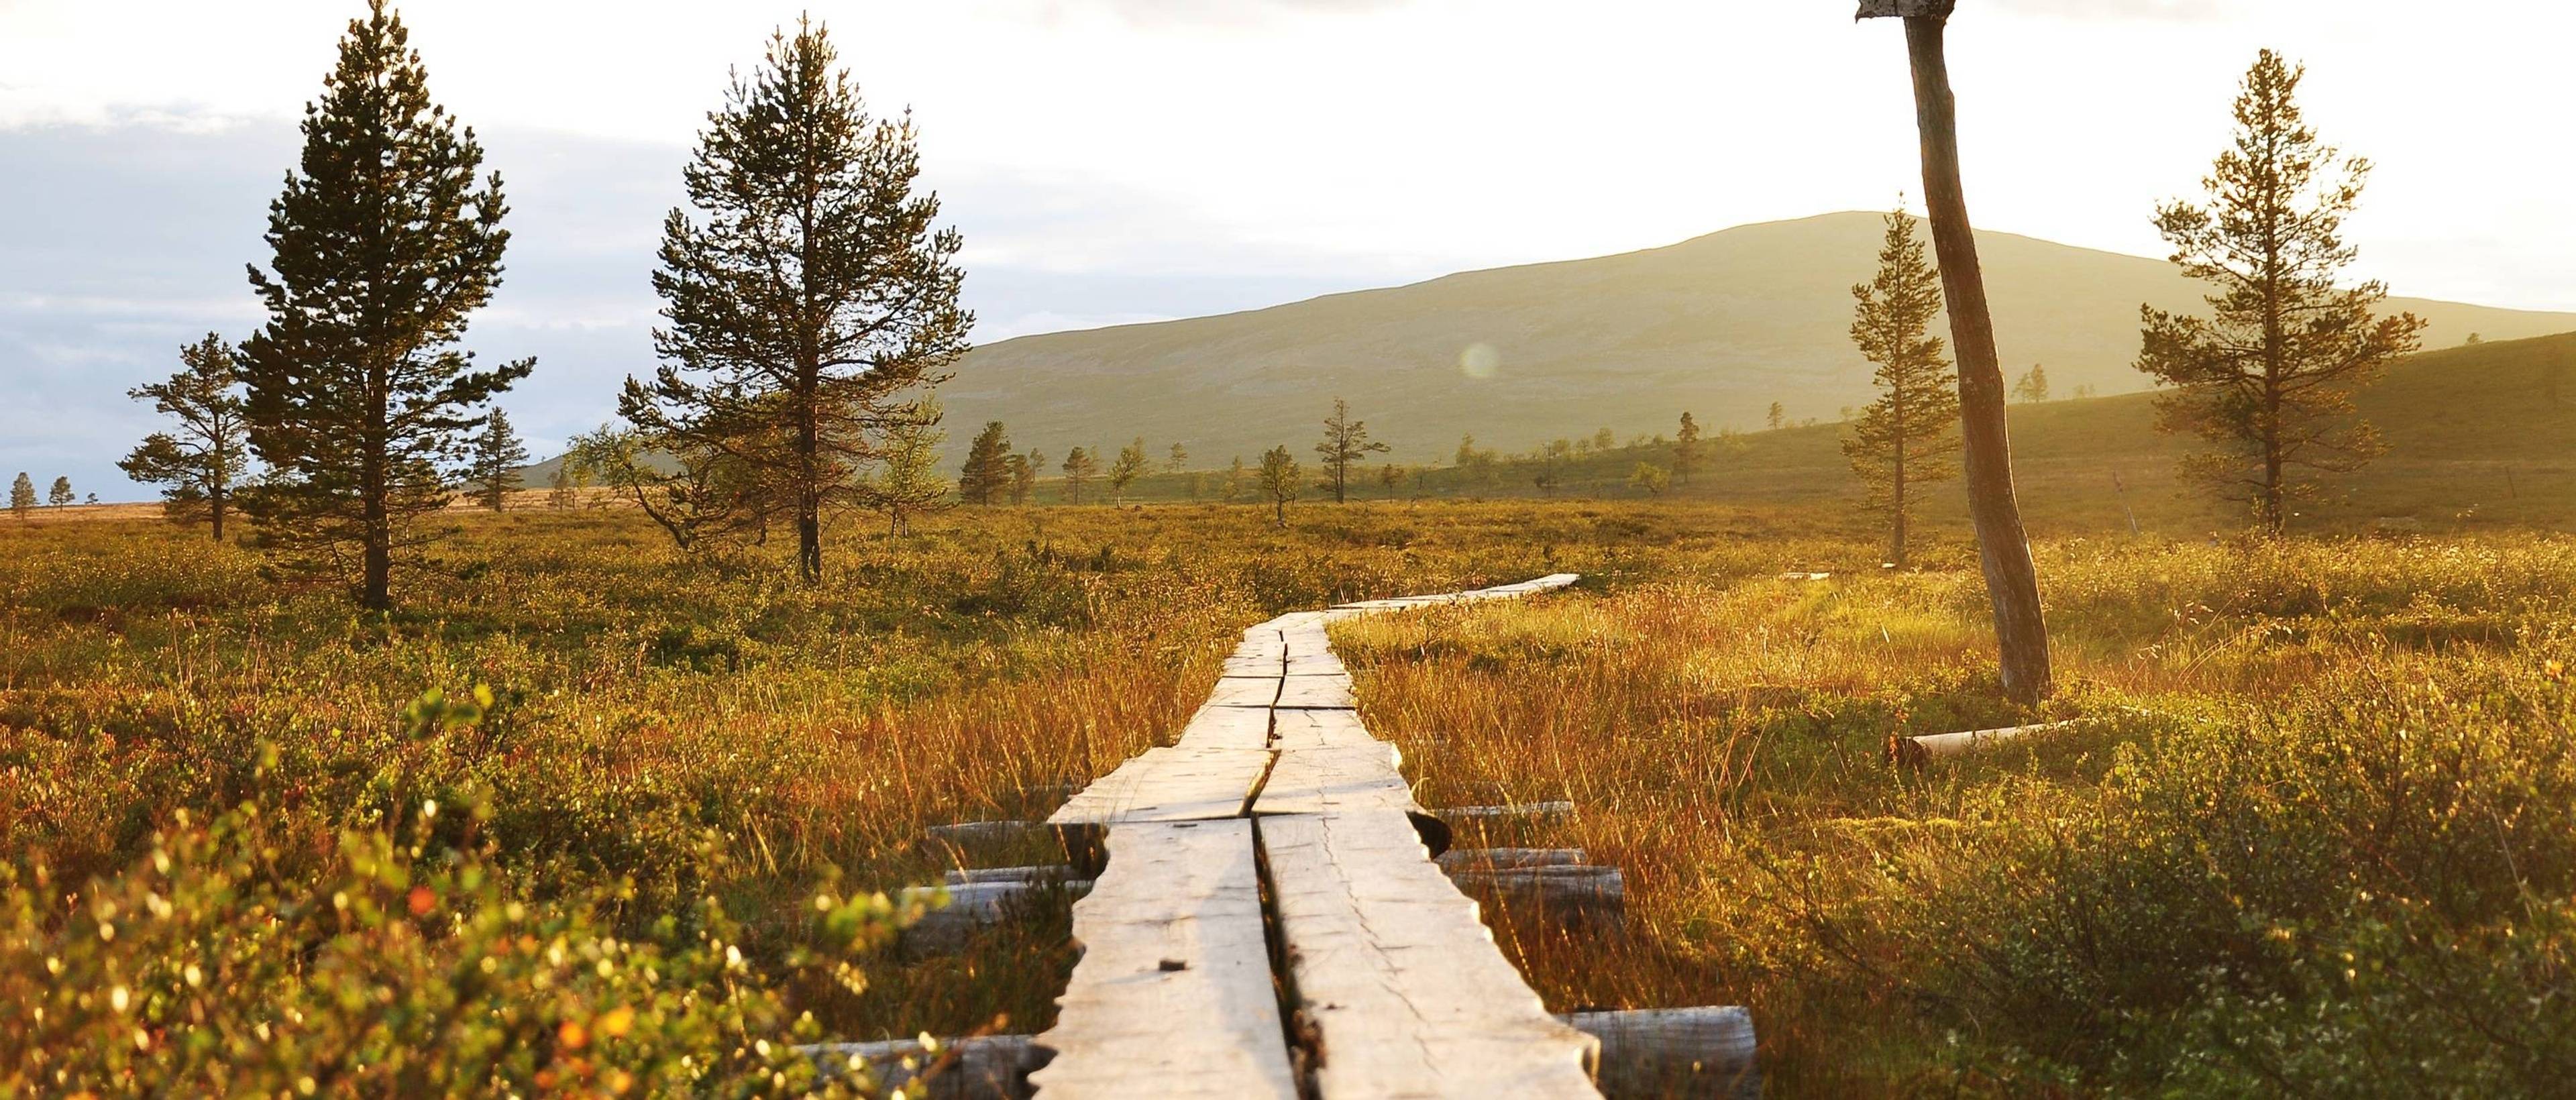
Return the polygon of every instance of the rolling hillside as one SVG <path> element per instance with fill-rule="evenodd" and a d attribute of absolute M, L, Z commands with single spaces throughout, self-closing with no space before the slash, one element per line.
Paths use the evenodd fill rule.
<path fill-rule="evenodd" d="M 955 452 L 984 420 L 1005 420 L 1015 445 L 1061 456 L 1070 445 L 1115 447 L 1141 434 L 1157 456 L 1176 439 L 1204 466 L 1286 441 L 1302 450 L 1337 394 L 1408 462 L 1447 456 L 1465 432 L 1508 450 L 1605 425 L 1622 436 L 1665 430 L 1685 407 L 1711 426 L 1756 427 L 1774 400 L 1795 420 L 1826 418 L 1867 398 L 1867 368 L 1847 343 L 1851 285 L 1872 273 L 1880 215 L 1844 213 L 1730 229 L 1662 248 L 1591 259 L 1461 273 L 1412 285 L 1335 295 L 1254 311 L 1176 321 L 1023 337 L 976 350 L 943 389 Z M 2164 261 L 2081 249 L 2011 234 L 1981 233 L 1981 251 L 2009 372 L 2044 362 L 2058 394 L 2086 384 L 2107 395 L 2144 389 L 2146 380 L 2132 369 L 2141 301 L 2178 309 L 2197 305 L 2197 292 Z M 2576 330 L 2576 316 L 2402 299 L 2391 304 L 2429 318 L 2428 347 L 2454 346 L 2474 332 L 2496 341 Z"/>
<path fill-rule="evenodd" d="M 2391 452 L 2358 474 L 2332 479 L 2321 496 L 2301 505 L 2298 527 L 2353 530 L 2389 521 L 2435 529 L 2501 522 L 2576 529 L 2576 332 L 2428 352 L 2398 364 L 2359 400 L 2362 413 L 2380 427 Z M 2156 433 L 2149 392 L 2013 406 L 2011 416 L 2017 482 L 2026 515 L 2036 535 L 2124 530 L 2132 513 L 2143 530 L 2182 535 L 2241 528 L 2244 517 L 2176 480 L 2174 459 L 2195 442 Z M 1715 451 L 1704 471 L 1674 493 L 1690 497 L 1758 504 L 1832 504 L 1857 500 L 1859 490 L 1839 450 L 1838 423 L 1745 434 Z M 1670 465 L 1669 447 L 1649 444 L 1588 456 L 1560 469 L 1560 495 L 1636 497 L 1626 478 L 1640 461 Z M 1403 496 L 1536 496 L 1531 467 L 1506 467 L 1487 480 L 1471 480 L 1453 469 L 1430 470 L 1417 490 L 1408 480 Z M 1928 488 L 1926 516 L 1939 525 L 1964 523 L 1962 489 L 1951 481 Z M 1133 499 L 1187 499 L 1191 475 L 1156 475 L 1130 492 Z M 1201 473 L 1196 487 L 1204 498 L 1217 496 L 1223 475 Z M 1371 480 L 1362 497 L 1385 495 Z"/>

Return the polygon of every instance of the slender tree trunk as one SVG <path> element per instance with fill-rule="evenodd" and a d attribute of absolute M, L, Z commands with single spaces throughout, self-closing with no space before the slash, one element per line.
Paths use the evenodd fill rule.
<path fill-rule="evenodd" d="M 226 504 L 226 484 L 219 470 L 215 477 L 211 479 L 209 497 L 213 541 L 220 543 L 224 540 L 223 528 Z"/>
<path fill-rule="evenodd" d="M 2049 648 L 2033 563 L 2015 497 L 2004 406 L 2004 384 L 1958 164 L 1954 102 L 1946 70 L 1943 17 L 1914 16 L 1905 20 L 1918 117 L 1926 201 L 1956 351 L 1962 412 L 1965 482 L 1998 637 L 2002 683 L 2006 696 L 2023 703 L 2036 702 L 2052 691 Z"/>
<path fill-rule="evenodd" d="M 362 429 L 366 432 L 361 460 L 362 526 L 362 580 L 361 607 L 380 612 L 389 610 L 390 539 L 388 449 L 389 393 L 384 371 L 380 368 L 369 371 L 369 423 Z"/>
<path fill-rule="evenodd" d="M 1899 393 L 1892 409 L 1896 430 L 1893 475 L 1893 491 L 1892 500 L 1894 511 L 1891 557 L 1893 564 L 1901 570 L 1906 564 L 1908 529 L 1908 506 L 1906 476 L 1906 459 L 1909 450 L 1904 397 Z"/>

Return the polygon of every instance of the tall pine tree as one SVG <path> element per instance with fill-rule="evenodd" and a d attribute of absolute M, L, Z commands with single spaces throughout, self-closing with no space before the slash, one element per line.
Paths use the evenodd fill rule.
<path fill-rule="evenodd" d="M 475 439 L 467 478 L 475 488 L 479 504 L 496 512 L 503 511 L 508 494 L 522 484 L 523 478 L 519 471 L 527 463 L 530 456 L 523 442 L 513 429 L 503 411 L 495 408 L 488 416 L 483 430 Z"/>
<path fill-rule="evenodd" d="M 1702 430 L 1690 412 L 1683 411 L 1672 448 L 1672 473 L 1677 481 L 1687 484 L 1691 472 L 1700 462 L 1702 455 Z"/>
<path fill-rule="evenodd" d="M 1012 451 L 1002 421 L 990 421 L 972 440 L 957 483 L 958 492 L 965 504 L 988 505 L 1009 497 L 1014 473 Z"/>
<path fill-rule="evenodd" d="M 1848 460 L 1869 490 L 1868 505 L 1890 522 L 1890 560 L 1898 566 L 1906 565 L 1910 516 L 1915 505 L 1913 486 L 1954 477 L 1960 442 L 1954 432 L 1961 408 L 1955 378 L 1940 340 L 1927 331 L 1942 305 L 1942 285 L 1914 231 L 1914 220 L 1900 209 L 1888 213 L 1877 273 L 1872 282 L 1853 286 L 1856 307 L 1850 336 L 1865 358 L 1876 365 L 1874 380 L 1880 395 L 1854 420 L 1841 444 Z"/>
<path fill-rule="evenodd" d="M 2204 181 L 2207 204 L 2170 203 L 2158 207 L 2156 223 L 2184 274 L 2214 286 L 2207 319 L 2142 306 L 2143 336 L 2138 368 L 2172 387 L 2157 395 L 2158 427 L 2167 433 L 2192 432 L 2213 446 L 2184 459 L 2184 473 L 2250 505 L 2256 525 L 2272 534 L 2284 529 L 2289 501 L 2313 489 L 2316 474 L 2356 470 L 2383 450 L 2374 427 L 2354 415 L 2352 394 L 2380 375 L 2391 360 L 2417 349 L 2424 323 L 2409 313 L 2375 317 L 2387 289 L 2376 281 L 2337 285 L 2356 253 L 2340 236 L 2341 221 L 2356 207 L 2370 163 L 2323 145 L 2305 121 L 2294 95 L 2305 72 L 2265 49 L 2246 75 L 2234 105 L 2235 137 Z"/>
<path fill-rule="evenodd" d="M 149 434 L 118 465 L 134 481 L 164 485 L 165 510 L 173 520 L 192 521 L 200 516 L 210 518 L 213 538 L 221 542 L 233 485 L 240 480 L 248 461 L 244 401 L 240 393 L 235 349 L 218 334 L 208 333 L 200 342 L 181 347 L 182 369 L 166 380 L 130 389 L 130 398 L 153 401 L 155 411 L 178 420 L 174 430 Z"/>
<path fill-rule="evenodd" d="M 784 500 L 793 511 L 799 576 L 811 583 L 822 575 L 821 524 L 826 510 L 864 503 L 859 472 L 882 457 L 889 433 L 907 426 L 918 392 L 945 380 L 944 368 L 966 350 L 972 315 L 957 304 L 963 274 L 954 261 L 963 242 L 955 230 L 935 228 L 939 199 L 913 190 L 920 163 L 911 120 L 873 118 L 822 27 L 800 20 L 796 34 L 774 33 L 760 69 L 729 87 L 724 108 L 712 114 L 683 180 L 694 210 L 670 212 L 654 281 L 668 325 L 654 334 L 663 364 L 650 384 L 629 378 L 619 410 L 667 449 L 700 449 L 728 454 L 760 482 L 760 496 Z"/>
<path fill-rule="evenodd" d="M 375 611 L 390 608 L 389 581 L 396 553 L 431 536 L 416 521 L 446 505 L 451 491 L 445 470 L 481 418 L 469 412 L 532 371 L 532 358 L 481 371 L 458 347 L 469 314 L 487 302 L 500 278 L 506 208 L 498 174 L 477 182 L 483 152 L 472 133 L 430 100 L 424 69 L 401 21 L 382 0 L 371 0 L 368 16 L 350 22 L 320 100 L 307 106 L 301 161 L 270 208 L 271 271 L 248 274 L 271 319 L 241 350 L 250 444 L 274 475 L 242 503 L 281 545 L 339 555 L 355 549 L 361 605 Z"/>
<path fill-rule="evenodd" d="M 14 515 L 23 520 L 32 514 L 38 503 L 37 492 L 31 479 L 27 473 L 19 472 L 12 484 L 10 498 L 10 508 Z"/>

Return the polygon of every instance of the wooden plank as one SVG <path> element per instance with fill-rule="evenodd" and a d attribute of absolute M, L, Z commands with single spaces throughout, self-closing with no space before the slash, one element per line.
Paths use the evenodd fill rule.
<path fill-rule="evenodd" d="M 1288 671 L 1284 646 L 1277 653 L 1238 654 L 1227 658 L 1222 665 L 1222 675 L 1228 677 L 1251 676 L 1276 676 Z"/>
<path fill-rule="evenodd" d="M 1262 677 L 1227 676 L 1219 678 L 1206 706 L 1267 707 L 1274 703 L 1279 694 L 1281 678 L 1276 676 Z"/>
<path fill-rule="evenodd" d="M 1387 744 L 1371 736 L 1355 711 L 1339 709 L 1290 709 L 1272 712 L 1270 746 L 1284 752 L 1310 749 L 1383 746 Z"/>
<path fill-rule="evenodd" d="M 1128 761 L 1072 798 L 1047 820 L 1053 826 L 1095 826 L 1123 822 L 1184 821 L 1241 816 L 1270 761 L 1268 752 L 1218 748 L 1154 748 Z"/>
<path fill-rule="evenodd" d="M 1347 709 L 1355 708 L 1356 700 L 1351 680 L 1346 674 L 1338 676 L 1318 675 L 1285 677 L 1274 705 L 1280 708 L 1324 708 Z"/>
<path fill-rule="evenodd" d="M 1316 814 L 1367 811 L 1411 812 L 1416 809 L 1409 786 L 1399 771 L 1400 755 L 1395 746 L 1382 741 L 1363 744 L 1323 746 L 1281 751 L 1253 806 L 1254 814 Z"/>
<path fill-rule="evenodd" d="M 1278 924 L 1303 1021 L 1315 1038 L 1313 1077 L 1320 1100 L 1359 1100 L 1377 1097 L 1598 1097 L 1589 1073 L 1597 1041 L 1554 1019 L 1492 942 L 1472 903 L 1430 861 L 1403 813 L 1380 810 L 1259 818 L 1259 840 L 1270 871 Z"/>
<path fill-rule="evenodd" d="M 1257 751 L 1267 748 L 1270 736 L 1271 712 L 1264 708 L 1203 706 L 1186 725 L 1174 746 L 1184 748 L 1220 748 Z"/>
<path fill-rule="evenodd" d="M 1296 656 L 1283 658 L 1283 672 L 1290 676 L 1313 675 L 1348 675 L 1348 669 L 1339 657 L 1329 652 L 1319 653 L 1302 653 Z"/>
<path fill-rule="evenodd" d="M 1265 936 L 1251 823 L 1238 820 L 1112 825 L 1106 835 L 1109 863 L 1090 895 L 1073 908 L 1073 935 L 1084 952 L 1062 997 L 1056 1025 L 1035 1038 L 1054 1058 L 1029 1078 L 1047 1100 L 1079 1100 L 1091 1097 L 1296 1098 Z"/>

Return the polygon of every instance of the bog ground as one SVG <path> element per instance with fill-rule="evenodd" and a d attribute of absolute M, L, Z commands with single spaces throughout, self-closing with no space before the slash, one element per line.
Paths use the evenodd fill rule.
<path fill-rule="evenodd" d="M 1371 730 L 1398 743 L 1424 806 L 1565 799 L 1576 812 L 1488 842 L 1577 848 L 1627 873 L 1626 935 L 1576 934 L 1502 904 L 1487 907 L 1498 941 L 1554 1009 L 1747 1004 L 1774 1095 L 2084 1092 L 2538 1095 L 2576 1055 L 2576 761 L 2567 745 L 2576 539 L 2508 532 L 2237 543 L 2084 535 L 2037 548 L 2066 690 L 2037 714 L 1996 703 L 1981 586 L 1955 532 L 1897 574 L 1833 512 L 1691 503 L 1431 502 L 1292 507 L 1285 532 L 1250 506 L 968 509 L 925 520 L 908 540 L 841 529 L 826 584 L 799 587 L 778 548 L 680 557 L 648 522 L 621 508 L 455 515 L 468 530 L 401 578 L 394 618 L 355 616 L 339 588 L 270 574 L 255 556 L 143 518 L 0 525 L 0 845 L 9 853 L 1 961 L 0 1083 L 28 1095 L 77 1079 L 175 1093 L 433 1090 L 504 1073 L 560 1090 L 789 1092 L 815 1085 L 794 1041 L 1043 1030 L 1073 960 L 1060 901 L 944 954 L 892 951 L 897 891 L 956 866 L 1049 863 L 1062 853 L 926 843 L 932 824 L 1043 816 L 1076 785 L 1178 732 L 1245 624 L 1342 599 L 1464 589 L 1571 570 L 1581 586 L 1536 600 L 1379 616 L 1333 628 Z M 2086 725 L 1916 771 L 1887 764 L 1887 737 L 2080 716 Z"/>

